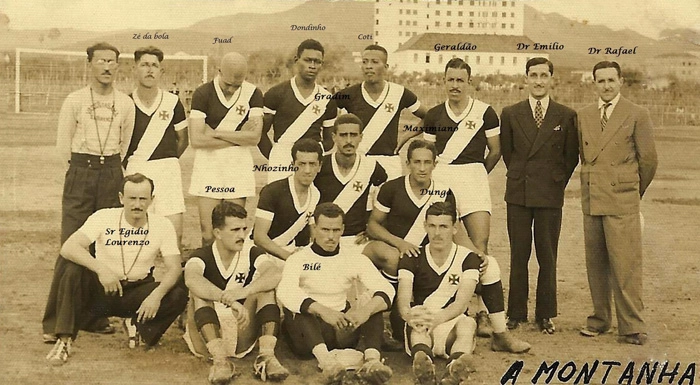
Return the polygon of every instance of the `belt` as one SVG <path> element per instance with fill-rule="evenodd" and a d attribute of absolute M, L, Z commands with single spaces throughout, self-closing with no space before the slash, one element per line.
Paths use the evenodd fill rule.
<path fill-rule="evenodd" d="M 71 153 L 70 165 L 76 167 L 93 168 L 110 167 L 121 167 L 121 159 L 119 154 L 109 155 L 104 156 L 80 153 Z"/>

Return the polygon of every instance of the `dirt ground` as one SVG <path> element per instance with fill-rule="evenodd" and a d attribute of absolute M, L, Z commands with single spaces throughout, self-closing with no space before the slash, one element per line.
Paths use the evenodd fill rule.
<path fill-rule="evenodd" d="M 477 370 L 468 383 L 496 385 L 513 362 L 523 359 L 524 367 L 517 383 L 529 383 L 542 362 L 574 361 L 579 369 L 586 362 L 609 360 L 622 362 L 622 367 L 612 370 L 607 383 L 616 383 L 626 365 L 633 361 L 639 367 L 644 361 L 680 363 L 680 376 L 689 364 L 698 360 L 700 309 L 694 302 L 700 299 L 697 232 L 700 224 L 700 129 L 687 127 L 664 127 L 655 131 L 660 162 L 659 171 L 642 204 L 646 225 L 644 236 L 644 294 L 650 342 L 642 347 L 619 344 L 614 333 L 591 339 L 580 337 L 577 332 L 592 309 L 585 270 L 578 172 L 568 185 L 560 247 L 558 273 L 559 317 L 555 320 L 558 330 L 554 336 L 541 335 L 532 323 L 514 333 L 534 346 L 528 354 L 518 355 L 491 352 L 489 339 L 478 339 L 474 357 Z M 63 367 L 53 368 L 43 359 L 51 346 L 41 343 L 41 318 L 59 245 L 60 203 L 63 176 L 52 152 L 55 138 L 55 117 L 47 115 L 11 115 L 0 118 L 0 355 L 0 382 L 8 384 L 132 384 L 206 384 L 209 364 L 189 354 L 179 329 L 171 327 L 155 352 L 129 351 L 123 331 L 107 336 L 82 333 L 74 346 L 75 355 Z M 490 249 L 500 265 L 507 294 L 509 264 L 504 202 L 505 168 L 501 162 L 490 176 L 493 210 Z M 319 384 L 321 377 L 313 361 L 297 361 L 283 343 L 277 350 L 281 361 L 292 373 L 286 384 Z M 411 384 L 410 358 L 400 353 L 386 354 L 386 362 L 395 370 L 391 384 Z M 200 238 L 194 201 L 188 195 L 184 243 L 189 248 L 198 247 Z M 251 356 L 236 363 L 240 374 L 233 384 L 254 384 Z M 188 149 L 183 158 L 184 182 L 188 187 L 193 151 Z M 531 293 L 535 292 L 537 265 L 533 260 L 530 266 Z M 602 374 L 597 373 L 591 383 L 601 383 Z M 530 298 L 530 312 L 534 311 L 534 298 Z M 445 363 L 439 359 L 438 366 L 440 373 Z"/>

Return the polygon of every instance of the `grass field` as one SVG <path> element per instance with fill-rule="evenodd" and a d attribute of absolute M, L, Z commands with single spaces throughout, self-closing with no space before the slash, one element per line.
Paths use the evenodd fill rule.
<path fill-rule="evenodd" d="M 488 339 L 478 339 L 474 356 L 477 370 L 469 384 L 496 384 L 514 361 L 524 360 L 524 368 L 517 383 L 529 383 L 542 361 L 574 361 L 579 369 L 584 363 L 599 360 L 620 361 L 623 367 L 612 369 L 607 383 L 616 383 L 628 362 L 636 362 L 635 374 L 644 361 L 681 362 L 679 377 L 691 362 L 697 361 L 700 323 L 700 290 L 697 234 L 700 222 L 700 129 L 687 127 L 663 127 L 655 131 L 660 162 L 658 173 L 642 204 L 646 225 L 644 236 L 645 261 L 644 294 L 650 342 L 642 347 L 618 344 L 614 333 L 589 340 L 577 334 L 591 308 L 585 269 L 578 174 L 574 176 L 567 189 L 558 265 L 559 317 L 555 320 L 559 331 L 553 336 L 541 335 L 532 323 L 515 332 L 518 336 L 534 346 L 525 356 L 491 352 Z M 177 327 L 172 327 L 164 337 L 159 348 L 151 352 L 129 351 L 123 331 L 109 337 L 82 333 L 74 347 L 75 354 L 64 367 L 53 368 L 43 359 L 51 346 L 41 343 L 41 318 L 59 245 L 60 203 L 63 176 L 53 154 L 56 117 L 51 115 L 5 115 L 0 118 L 0 334 L 0 382 L 7 384 L 166 384 L 206 384 L 209 364 L 190 355 Z M 504 201 L 505 169 L 501 162 L 490 176 L 493 211 L 490 250 L 500 264 L 506 290 L 509 267 Z M 293 372 L 286 384 L 319 384 L 320 376 L 313 361 L 297 361 L 282 343 L 278 350 L 281 361 Z M 410 359 L 402 353 L 386 354 L 388 364 L 395 370 L 391 384 L 411 384 Z M 188 195 L 184 242 L 188 248 L 198 247 L 200 237 L 194 200 Z M 237 363 L 240 376 L 233 383 L 256 384 L 252 376 L 252 356 Z M 182 158 L 185 188 L 189 185 L 193 151 L 189 149 Z M 531 293 L 535 292 L 536 262 L 532 262 L 530 271 Z M 601 383 L 603 369 L 599 369 L 591 383 Z M 534 301 L 531 297 L 530 308 L 533 313 Z M 439 360 L 440 371 L 445 362 Z"/>

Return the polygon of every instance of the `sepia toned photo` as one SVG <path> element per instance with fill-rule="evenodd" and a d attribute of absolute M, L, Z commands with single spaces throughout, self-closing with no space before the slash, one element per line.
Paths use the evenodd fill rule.
<path fill-rule="evenodd" d="M 0 1 L 0 353 L 0 382 L 10 384 L 326 384 L 330 385 L 607 384 L 696 384 L 700 278 L 696 238 L 700 215 L 700 2 L 635 0 L 569 2 L 554 0 L 253 0 L 41 1 L 33 2 Z"/>

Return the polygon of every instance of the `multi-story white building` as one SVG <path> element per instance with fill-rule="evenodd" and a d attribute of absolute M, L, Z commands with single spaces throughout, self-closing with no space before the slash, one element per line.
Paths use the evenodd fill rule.
<path fill-rule="evenodd" d="M 390 52 L 396 51 L 407 41 L 412 37 L 426 33 L 494 35 L 522 36 L 524 29 L 524 4 L 523 0 L 513 1 L 448 0 L 375 0 L 375 11 L 374 42 L 384 47 Z"/>
<path fill-rule="evenodd" d="M 546 52 L 531 49 L 535 45 L 528 37 L 520 36 L 448 34 L 436 33 L 424 33 L 412 38 L 406 42 L 396 51 L 389 55 L 389 67 L 396 73 L 429 72 L 442 73 L 447 62 L 452 58 L 459 57 L 469 64 L 473 74 L 484 75 L 494 74 L 513 75 L 524 75 L 526 61 L 533 57 L 550 57 Z M 517 49 L 519 44 L 530 45 L 528 49 Z"/>

